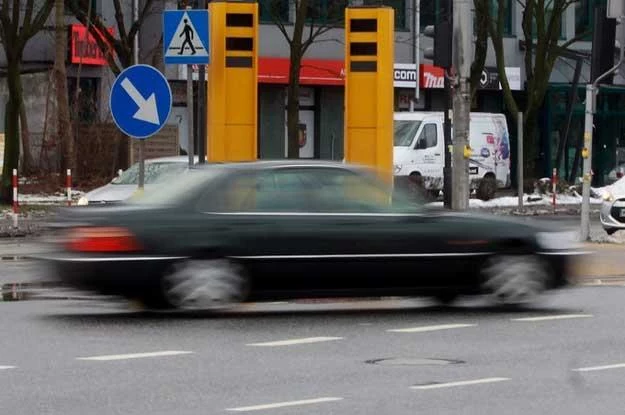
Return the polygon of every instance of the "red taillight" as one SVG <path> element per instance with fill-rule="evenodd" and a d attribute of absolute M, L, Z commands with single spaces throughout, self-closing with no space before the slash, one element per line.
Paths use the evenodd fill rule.
<path fill-rule="evenodd" d="M 67 249 L 71 251 L 84 252 L 128 252 L 137 251 L 142 248 L 132 233 L 123 228 L 115 227 L 86 227 L 84 228 L 76 228 L 70 231 L 68 238 L 65 244 Z"/>
<path fill-rule="evenodd" d="M 616 177 L 620 179 L 621 178 L 624 176 L 624 172 L 622 171 L 617 171 L 616 173 Z"/>

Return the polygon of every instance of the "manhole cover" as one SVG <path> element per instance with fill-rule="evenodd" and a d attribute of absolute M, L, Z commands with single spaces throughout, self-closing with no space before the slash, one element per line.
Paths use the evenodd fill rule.
<path fill-rule="evenodd" d="M 366 363 L 373 364 L 389 366 L 413 366 L 436 365 L 440 365 L 461 364 L 466 362 L 459 360 L 446 359 L 424 358 L 384 358 L 380 359 L 374 359 L 366 361 Z"/>

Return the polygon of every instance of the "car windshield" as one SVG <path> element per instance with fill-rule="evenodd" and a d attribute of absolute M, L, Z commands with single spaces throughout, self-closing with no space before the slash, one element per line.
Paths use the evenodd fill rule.
<path fill-rule="evenodd" d="M 174 176 L 185 171 L 188 167 L 188 163 L 182 162 L 146 162 L 145 167 L 144 184 L 153 184 L 161 182 L 172 176 Z M 139 165 L 137 162 L 119 176 L 114 179 L 110 184 L 117 185 L 134 185 L 138 184 L 139 169 Z"/>
<path fill-rule="evenodd" d="M 135 195 L 126 202 L 130 204 L 153 205 L 173 205 L 179 202 L 183 198 L 198 192 L 210 181 L 219 175 L 219 171 L 217 168 L 199 169 L 194 168 L 181 170 L 180 174 L 172 175 L 168 175 L 148 190 L 147 188 L 141 195 Z"/>
<path fill-rule="evenodd" d="M 394 146 L 407 147 L 411 145 L 416 134 L 421 124 L 421 121 L 407 120 L 394 120 Z"/>

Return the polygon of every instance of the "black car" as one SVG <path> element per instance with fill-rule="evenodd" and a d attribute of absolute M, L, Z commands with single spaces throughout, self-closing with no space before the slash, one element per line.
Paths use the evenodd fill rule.
<path fill-rule="evenodd" d="M 55 277 L 76 287 L 141 300 L 150 307 L 198 308 L 203 309 L 226 306 L 238 302 L 338 296 L 431 296 L 448 303 L 461 294 L 488 294 L 501 303 L 517 303 L 533 299 L 538 293 L 567 285 L 567 268 L 572 255 L 580 254 L 563 237 L 562 233 L 545 231 L 531 225 L 486 215 L 463 213 L 431 208 L 379 180 L 374 173 L 363 167 L 334 162 L 285 160 L 230 163 L 195 168 L 146 192 L 142 198 L 110 207 L 74 207 L 61 209 L 55 226 L 58 233 L 58 250 L 44 258 L 55 271 Z"/>

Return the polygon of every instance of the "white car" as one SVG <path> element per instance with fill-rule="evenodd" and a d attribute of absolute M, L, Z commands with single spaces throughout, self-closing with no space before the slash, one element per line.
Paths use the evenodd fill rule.
<path fill-rule="evenodd" d="M 87 193 L 79 199 L 78 206 L 97 205 L 115 203 L 129 199 L 136 191 L 138 187 L 139 163 L 135 163 L 129 168 L 121 173 L 106 185 L 95 189 Z M 145 190 L 149 190 L 153 185 L 161 182 L 188 169 L 188 156 L 175 156 L 150 159 L 145 161 L 144 185 Z M 198 157 L 195 156 L 194 163 L 198 163 Z"/>
<path fill-rule="evenodd" d="M 625 229 L 625 178 L 621 178 L 614 183 L 602 189 L 602 195 L 603 201 L 600 212 L 600 221 L 605 231 L 610 235 L 616 232 L 616 231 Z"/>

